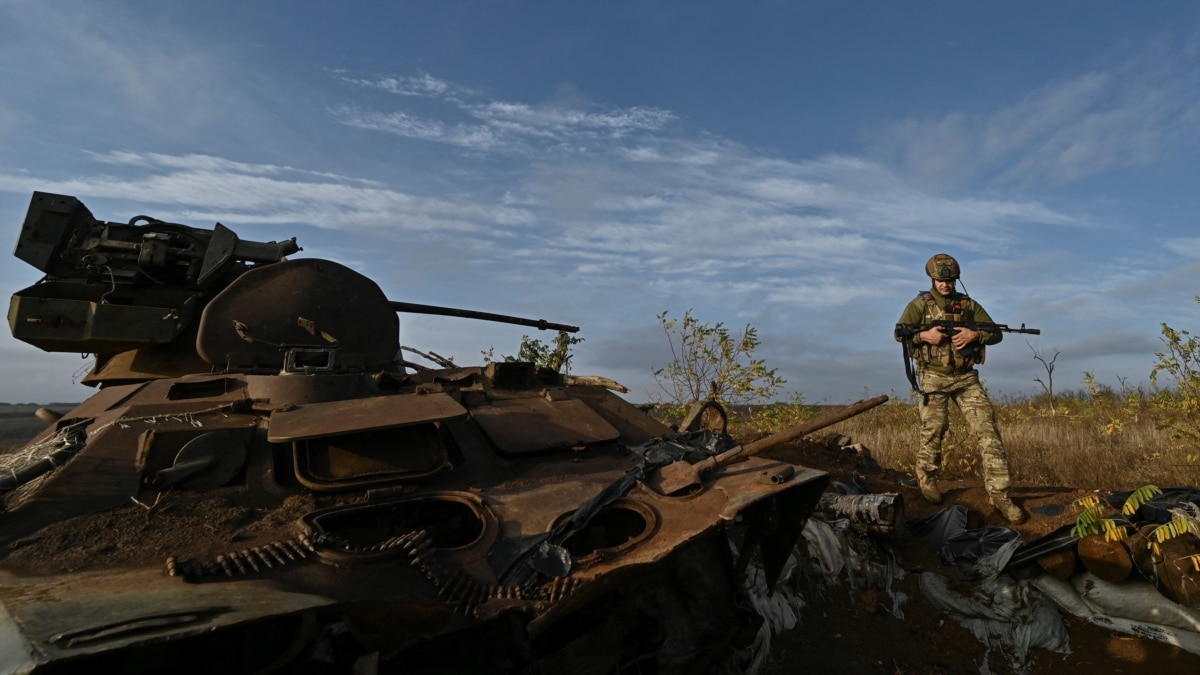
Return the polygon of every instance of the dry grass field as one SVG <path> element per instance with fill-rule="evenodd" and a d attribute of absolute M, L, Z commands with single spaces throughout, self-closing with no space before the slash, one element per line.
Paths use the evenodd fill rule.
<path fill-rule="evenodd" d="M 1055 397 L 1053 408 L 1046 397 L 1023 400 L 993 400 L 999 426 L 1009 457 L 1015 483 L 1124 491 L 1150 484 L 1161 486 L 1200 486 L 1200 447 L 1177 432 L 1182 401 L 1171 393 L 1148 394 L 1135 390 L 1121 395 L 1109 392 L 1081 393 Z M 823 433 L 840 433 L 869 448 L 875 459 L 886 468 L 911 472 L 919 444 L 919 420 L 914 398 L 893 394 L 891 401 L 829 428 Z M 731 434 L 741 442 L 754 440 L 816 416 L 821 412 L 817 406 L 778 404 L 757 407 L 738 413 L 731 422 Z M 951 424 L 944 447 L 943 477 L 953 480 L 981 480 L 978 450 L 960 412 L 951 405 Z M 1192 429 L 1199 420 L 1192 416 Z"/>

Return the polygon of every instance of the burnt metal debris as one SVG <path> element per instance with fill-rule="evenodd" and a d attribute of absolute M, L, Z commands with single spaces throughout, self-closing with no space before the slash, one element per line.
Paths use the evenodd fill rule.
<path fill-rule="evenodd" d="M 738 573 L 749 554 L 760 558 L 769 581 L 778 574 L 830 479 L 824 472 L 757 456 L 711 462 L 734 445 L 723 429 L 669 428 L 604 387 L 605 379 L 573 378 L 523 362 L 411 368 L 399 356 L 398 312 L 427 312 L 568 331 L 577 327 L 532 319 L 390 301 L 374 281 L 332 260 L 298 257 L 297 241 L 247 242 L 219 223 L 205 230 L 138 215 L 127 223 L 102 222 L 74 197 L 35 191 L 14 254 L 46 274 L 41 281 L 13 295 L 8 316 L 13 336 L 43 350 L 94 354 L 96 362 L 83 381 L 99 390 L 72 411 L 40 415 L 48 424 L 0 478 L 0 672 L 286 672 L 320 663 L 337 672 L 422 664 L 426 671 L 552 672 L 587 663 L 589 672 L 689 672 L 727 657 L 746 642 L 749 617 Z M 146 514 L 142 538 L 96 548 L 84 564 L 59 562 L 51 552 L 31 563 L 19 555 L 63 535 L 103 532 L 122 513 Z M 685 471 L 687 488 L 665 494 L 653 487 L 665 466 Z M 150 542 L 156 519 L 169 517 L 176 531 L 172 551 Z M 743 560 L 731 560 L 731 537 Z"/>

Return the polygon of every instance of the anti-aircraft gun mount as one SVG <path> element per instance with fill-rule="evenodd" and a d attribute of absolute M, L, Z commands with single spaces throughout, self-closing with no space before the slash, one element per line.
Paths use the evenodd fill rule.
<path fill-rule="evenodd" d="M 334 348 L 364 347 L 369 360 L 386 361 L 394 355 L 397 345 L 384 345 L 363 334 L 389 332 L 397 322 L 393 312 L 419 313 L 482 319 L 570 332 L 579 327 L 484 312 L 395 301 L 377 302 L 370 322 L 359 320 L 356 309 L 360 291 L 376 301 L 375 284 L 348 270 L 322 270 L 320 263 L 302 262 L 276 274 L 259 273 L 255 290 L 272 295 L 254 297 L 232 309 L 219 302 L 225 313 L 220 319 L 238 322 L 237 344 L 229 345 L 228 323 L 197 339 L 204 312 L 210 301 L 246 272 L 280 262 L 301 250 L 294 237 L 282 242 L 247 242 L 219 222 L 210 231 L 138 215 L 126 223 L 101 222 L 75 197 L 35 191 L 13 255 L 45 273 L 42 281 L 13 295 L 8 317 L 13 336 L 46 351 L 96 354 L 96 364 L 84 384 L 111 384 L 202 372 L 223 358 L 236 359 L 266 351 L 288 354 L 288 368 L 313 367 L 313 360 L 323 362 Z M 298 325 L 257 334 L 247 324 L 274 325 L 299 304 L 324 315 L 319 324 L 314 315 Z M 299 292 L 313 292 L 315 283 L 324 283 L 324 304 L 314 308 L 314 297 L 295 298 Z M 273 357 L 265 365 L 252 356 L 251 363 L 274 368 Z M 258 339 L 260 348 L 238 349 Z M 327 331 L 335 328 L 348 333 L 332 337 Z M 280 309 L 274 304 L 285 298 L 293 301 Z M 271 297 L 273 303 L 257 304 L 260 297 Z"/>
<path fill-rule="evenodd" d="M 234 232 L 219 223 L 210 231 L 141 216 L 134 217 L 126 224 L 100 221 L 75 197 L 35 191 L 13 255 L 46 274 L 42 281 L 15 294 L 8 314 L 13 336 L 45 350 L 93 353 L 105 358 L 129 350 L 169 344 L 194 324 L 204 302 L 254 265 L 278 262 L 302 249 L 294 241 L 262 243 L 240 240 Z"/>
<path fill-rule="evenodd" d="M 286 257 L 300 250 L 294 242 L 246 242 L 221 225 L 207 231 L 138 216 L 128 224 L 100 223 L 75 198 L 35 192 L 15 253 L 47 275 L 43 281 L 14 295 L 8 316 L 14 336 L 43 349 L 95 353 L 94 396 L 62 414 L 0 469 L 0 673 L 154 672 L 288 672 L 327 657 L 336 673 L 376 663 L 381 671 L 419 665 L 424 672 L 624 671 L 685 672 L 729 658 L 748 645 L 756 621 L 743 582 L 751 567 L 773 585 L 830 478 L 824 472 L 754 454 L 771 442 L 736 447 L 723 430 L 671 429 L 602 386 L 569 382 L 557 373 L 518 362 L 408 370 L 397 362 L 398 310 L 372 280 L 330 259 Z"/>

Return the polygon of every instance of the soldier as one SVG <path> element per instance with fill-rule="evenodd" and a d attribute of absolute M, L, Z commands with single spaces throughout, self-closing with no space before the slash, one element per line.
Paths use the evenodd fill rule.
<path fill-rule="evenodd" d="M 975 366 L 984 361 L 984 346 L 1001 342 L 1003 332 L 977 331 L 964 326 L 948 331 L 940 325 L 905 336 L 897 333 L 897 339 L 911 340 L 921 389 L 919 408 L 921 423 L 921 447 L 917 457 L 916 473 L 922 497 L 933 504 L 941 503 L 942 495 L 937 485 L 937 473 L 941 466 L 943 437 L 949 426 L 948 404 L 952 399 L 957 404 L 978 440 L 983 462 L 985 487 L 995 508 L 1010 522 L 1019 523 L 1025 521 L 1025 513 L 1009 498 L 1010 475 L 1008 461 L 987 392 L 981 383 Z M 931 290 L 923 291 L 907 305 L 900 319 L 899 324 L 918 325 L 944 320 L 994 323 L 981 305 L 955 289 L 960 273 L 958 261 L 946 254 L 936 254 L 926 263 L 926 271 L 932 282 Z"/>

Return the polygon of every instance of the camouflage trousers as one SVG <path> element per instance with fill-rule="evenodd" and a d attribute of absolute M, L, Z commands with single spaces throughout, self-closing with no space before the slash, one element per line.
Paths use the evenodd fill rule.
<path fill-rule="evenodd" d="M 1009 465 L 990 400 L 975 370 L 959 375 L 944 375 L 921 369 L 919 373 L 921 387 L 929 395 L 920 397 L 921 447 L 917 456 L 916 469 L 927 472 L 936 472 L 941 468 L 943 438 L 949 427 L 948 403 L 953 400 L 959 407 L 978 442 L 983 464 L 984 486 L 988 492 L 1006 491 L 1010 485 Z"/>

